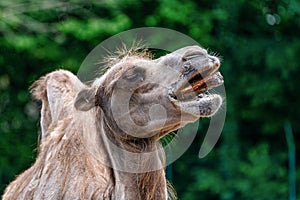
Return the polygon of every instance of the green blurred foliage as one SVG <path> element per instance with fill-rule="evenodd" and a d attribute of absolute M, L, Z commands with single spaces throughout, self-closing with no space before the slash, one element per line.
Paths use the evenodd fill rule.
<path fill-rule="evenodd" d="M 222 135 L 217 145 L 209 155 L 200 160 L 197 155 L 207 127 L 205 120 L 200 120 L 199 132 L 193 144 L 185 154 L 172 165 L 172 179 L 180 199 L 190 200 L 197 199 L 254 199 L 258 200 L 271 199 L 287 199 L 289 195 L 288 164 L 288 149 L 284 131 L 284 124 L 287 120 L 291 122 L 296 143 L 296 155 L 300 154 L 299 147 L 300 117 L 299 80 L 300 68 L 299 62 L 300 44 L 300 3 L 296 0 L 247 0 L 225 1 L 219 0 L 201 1 L 191 0 L 181 1 L 177 0 L 143 1 L 134 0 L 80 1 L 76 0 L 66 1 L 28 1 L 14 0 L 0 2 L 0 128 L 0 191 L 20 173 L 31 165 L 35 160 L 38 132 L 39 105 L 31 99 L 28 88 L 39 76 L 56 69 L 63 68 L 76 72 L 86 55 L 97 45 L 108 37 L 128 29 L 146 26 L 154 26 L 174 29 L 190 36 L 203 46 L 212 50 L 222 56 L 223 60 L 221 71 L 225 79 L 227 116 Z M 300 166 L 298 162 L 296 177 L 299 185 L 300 175 Z"/>

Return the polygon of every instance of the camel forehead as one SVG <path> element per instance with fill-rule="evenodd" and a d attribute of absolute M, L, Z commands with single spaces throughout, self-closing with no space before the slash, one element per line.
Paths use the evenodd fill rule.
<path fill-rule="evenodd" d="M 154 64 L 154 61 L 150 59 L 137 57 L 136 56 L 133 56 L 129 57 L 123 60 L 122 61 L 120 64 L 121 65 L 126 69 L 136 67 L 140 67 L 145 68 L 145 69 Z"/>
<path fill-rule="evenodd" d="M 110 68 L 108 70 L 103 76 L 106 78 L 111 78 L 113 77 L 117 79 L 118 78 L 121 76 L 122 76 L 127 73 L 134 73 L 133 69 L 142 69 L 146 74 L 146 71 L 149 71 L 154 65 L 155 67 L 155 63 L 153 60 L 142 58 L 137 57 L 133 56 L 134 57 L 128 57 L 121 60 L 123 61 L 121 61 Z"/>

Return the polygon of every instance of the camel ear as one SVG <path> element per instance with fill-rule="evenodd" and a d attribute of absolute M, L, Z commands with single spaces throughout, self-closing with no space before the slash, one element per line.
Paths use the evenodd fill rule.
<path fill-rule="evenodd" d="M 94 89 L 83 89 L 77 94 L 74 105 L 77 110 L 83 111 L 87 111 L 94 107 L 95 107 L 95 93 Z"/>

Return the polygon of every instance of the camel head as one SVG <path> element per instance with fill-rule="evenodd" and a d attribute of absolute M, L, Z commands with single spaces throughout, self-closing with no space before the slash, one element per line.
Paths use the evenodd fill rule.
<path fill-rule="evenodd" d="M 145 58 L 137 55 L 125 56 L 118 62 L 109 68 L 106 73 L 95 81 L 90 88 L 85 89 L 78 94 L 75 103 L 75 107 L 79 110 L 86 111 L 94 107 L 98 107 L 104 114 L 106 123 L 122 135 L 126 135 L 127 138 L 153 138 L 157 140 L 166 134 L 179 128 L 202 117 L 209 117 L 215 114 L 222 104 L 222 97 L 217 94 L 211 94 L 206 91 L 223 84 L 223 80 L 222 76 L 218 71 L 220 66 L 220 62 L 218 58 L 208 54 L 206 50 L 198 46 L 188 46 L 156 59 Z"/>

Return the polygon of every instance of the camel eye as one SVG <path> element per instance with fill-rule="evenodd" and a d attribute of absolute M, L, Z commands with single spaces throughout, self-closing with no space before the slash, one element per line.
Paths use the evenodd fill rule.
<path fill-rule="evenodd" d="M 145 70 L 139 67 L 134 67 L 136 68 L 133 68 L 127 71 L 125 75 L 124 79 L 131 82 L 143 81 L 145 77 Z"/>

